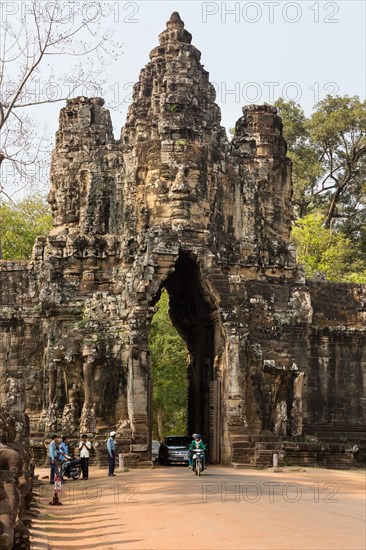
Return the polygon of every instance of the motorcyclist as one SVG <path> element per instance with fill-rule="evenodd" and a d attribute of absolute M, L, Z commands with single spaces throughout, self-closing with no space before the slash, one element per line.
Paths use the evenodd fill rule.
<path fill-rule="evenodd" d="M 69 448 L 68 439 L 66 436 L 62 437 L 62 442 L 58 445 L 59 458 L 61 465 L 61 467 L 62 479 L 65 474 L 68 477 L 70 477 L 70 463 Z"/>
<path fill-rule="evenodd" d="M 188 456 L 189 460 L 189 468 L 192 469 L 193 467 L 193 455 L 195 450 L 200 449 L 206 451 L 206 447 L 203 442 L 201 438 L 201 435 L 196 433 L 192 435 L 193 439 L 188 448 L 189 450 Z M 205 466 L 205 455 L 203 455 L 203 469 Z"/>
<path fill-rule="evenodd" d="M 68 438 L 65 435 L 63 438 L 62 436 L 62 441 L 59 445 L 58 449 L 59 455 L 59 459 L 60 461 L 64 460 L 68 458 L 69 452 Z"/>

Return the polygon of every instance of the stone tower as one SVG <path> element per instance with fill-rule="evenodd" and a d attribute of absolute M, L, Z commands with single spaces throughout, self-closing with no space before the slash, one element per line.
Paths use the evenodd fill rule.
<path fill-rule="evenodd" d="M 317 432 L 359 433 L 365 407 L 362 369 L 365 362 L 365 289 L 361 286 L 306 282 L 297 266 L 289 239 L 291 220 L 291 167 L 277 110 L 269 105 L 244 107 L 231 143 L 220 125 L 220 111 L 215 102 L 215 91 L 179 15 L 175 11 L 134 88 L 133 98 L 119 142 L 114 138 L 109 115 L 100 98 L 70 99 L 62 110 L 52 159 L 50 200 L 55 225 L 47 239 L 38 239 L 31 262 L 1 262 L 0 280 L 2 289 L 0 313 L 2 334 L 0 375 L 3 380 L 24 378 L 33 438 L 56 430 L 76 437 L 83 430 L 97 440 L 114 427 L 131 463 L 150 461 L 152 390 L 148 336 L 157 301 L 163 288 L 169 292 L 171 319 L 186 343 L 188 354 L 188 434 L 198 430 L 208 438 L 212 462 L 254 464 L 271 456 L 268 444 Z"/>

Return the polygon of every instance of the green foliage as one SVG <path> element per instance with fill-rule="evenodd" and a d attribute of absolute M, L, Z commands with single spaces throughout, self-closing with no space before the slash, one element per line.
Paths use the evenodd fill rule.
<path fill-rule="evenodd" d="M 317 182 L 322 172 L 322 168 L 318 152 L 315 146 L 310 140 L 309 123 L 302 108 L 292 100 L 286 103 L 281 97 L 275 103 L 283 122 L 283 132 L 287 142 L 288 148 L 288 155 L 292 162 L 293 186 L 293 195 L 292 202 L 296 217 L 302 217 L 311 210 L 311 206 L 314 201 L 314 189 L 316 188 Z"/>
<path fill-rule="evenodd" d="M 288 144 L 288 154 L 293 164 L 293 183 L 294 189 L 293 200 L 294 214 L 297 221 L 293 231 L 293 239 L 298 247 L 298 261 L 304 264 L 307 275 L 311 277 L 317 272 L 322 272 L 327 279 L 352 282 L 366 282 L 366 102 L 361 102 L 358 97 L 327 97 L 316 105 L 311 116 L 307 118 L 299 105 L 292 101 L 286 102 L 281 98 L 275 102 L 284 123 L 284 135 Z"/>
<path fill-rule="evenodd" d="M 292 231 L 292 239 L 297 248 L 297 259 L 300 264 L 304 265 L 306 276 L 312 278 L 318 274 L 322 274 L 329 280 L 342 280 L 349 255 L 350 241 L 342 234 L 324 228 L 323 223 L 323 218 L 320 214 L 314 213 L 297 220 Z"/>
<path fill-rule="evenodd" d="M 169 298 L 167 293 L 164 289 L 158 304 L 158 309 L 152 321 L 149 337 L 149 347 L 151 355 L 151 364 L 153 383 L 153 437 L 159 440 L 170 434 L 184 434 L 186 430 L 186 411 L 188 386 L 187 369 L 187 351 L 183 341 L 170 321 L 168 312 L 169 306 Z"/>
<path fill-rule="evenodd" d="M 355 271 L 348 273 L 344 275 L 343 282 L 361 284 L 366 284 L 366 269 L 362 271 Z"/>
<path fill-rule="evenodd" d="M 275 102 L 284 123 L 284 135 L 288 144 L 288 153 L 293 162 L 294 204 L 296 217 L 302 217 L 315 210 L 324 212 L 324 225 L 329 228 L 333 221 L 340 225 L 352 217 L 354 218 L 353 231 L 358 231 L 354 224 L 365 223 L 365 216 L 359 215 L 365 211 L 366 145 L 366 102 L 361 102 L 358 97 L 336 97 L 328 96 L 317 104 L 311 116 L 307 119 L 300 106 L 293 101 L 286 102 L 281 98 Z"/>
<path fill-rule="evenodd" d="M 42 197 L 37 195 L 23 199 L 16 204 L 5 202 L 0 202 L 0 239 L 3 259 L 8 260 L 30 259 L 33 247 L 36 237 L 41 236 L 46 236 L 52 227 L 52 218 L 49 206 Z"/>
<path fill-rule="evenodd" d="M 366 147 L 366 101 L 361 103 L 358 97 L 335 97 L 327 96 L 324 100 L 318 103 L 309 121 L 310 137 L 316 148 L 322 164 L 323 172 L 318 192 L 326 215 L 325 224 L 329 228 L 333 219 L 342 222 L 351 211 L 355 211 L 359 208 L 365 209 Z"/>
<path fill-rule="evenodd" d="M 78 321 L 74 324 L 74 328 L 77 329 L 82 329 L 89 328 L 90 325 L 92 321 L 91 317 L 87 315 L 85 306 L 82 311 L 82 317 L 80 321 Z"/>
<path fill-rule="evenodd" d="M 296 150 L 300 146 L 304 145 L 305 141 L 309 134 L 305 114 L 301 107 L 292 100 L 287 102 L 280 98 L 275 103 L 275 104 L 282 119 L 284 127 L 284 132 L 289 150 L 291 152 Z"/>
<path fill-rule="evenodd" d="M 188 143 L 186 139 L 177 139 L 175 142 L 176 145 L 180 147 L 184 147 Z"/>

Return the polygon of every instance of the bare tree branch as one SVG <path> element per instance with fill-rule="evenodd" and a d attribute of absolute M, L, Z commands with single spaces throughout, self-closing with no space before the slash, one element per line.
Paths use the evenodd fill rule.
<path fill-rule="evenodd" d="M 0 153 L 0 166 L 7 162 L 14 163 L 14 171 L 20 174 L 22 166 L 27 167 L 37 159 L 37 155 L 41 154 L 43 141 L 39 141 L 38 146 L 32 139 L 32 129 L 27 114 L 20 111 L 23 107 L 32 108 L 38 105 L 53 104 L 71 98 L 80 86 L 88 85 L 93 77 L 102 82 L 104 60 L 100 56 L 108 55 L 112 59 L 117 59 L 120 54 L 120 44 L 112 42 L 112 34 L 108 31 L 100 32 L 100 25 L 94 28 L 94 13 L 86 19 L 82 3 L 74 3 L 72 16 L 63 14 L 59 3 L 49 0 L 44 0 L 40 9 L 39 0 L 31 0 L 31 8 L 22 19 L 12 19 L 11 24 L 6 21 L 1 23 L 0 32 L 2 36 L 0 56 L 0 83 L 2 94 L 0 105 L 0 129 L 2 133 L 2 141 Z M 101 65 L 95 71 L 91 59 L 88 70 L 82 67 L 71 75 L 68 90 L 56 97 L 51 93 L 51 97 L 41 97 L 39 85 L 41 68 L 53 73 L 53 68 L 44 60 L 63 56 L 72 57 L 91 57 Z M 103 2 L 96 0 L 94 3 L 103 15 Z M 98 84 L 92 82 L 93 88 Z"/>

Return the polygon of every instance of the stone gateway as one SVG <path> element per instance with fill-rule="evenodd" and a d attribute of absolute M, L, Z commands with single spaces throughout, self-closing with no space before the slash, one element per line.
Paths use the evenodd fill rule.
<path fill-rule="evenodd" d="M 48 237 L 36 240 L 31 261 L 0 262 L 0 404 L 5 402 L 14 383 L 23 388 L 33 445 L 55 432 L 77 438 L 84 431 L 97 443 L 113 428 L 130 464 L 150 464 L 152 386 L 148 345 L 149 328 L 161 290 L 169 292 L 171 320 L 188 346 L 188 433 L 199 431 L 208 437 L 211 462 L 240 465 L 270 464 L 273 449 L 280 453 L 280 460 L 298 457 L 297 462 L 350 465 L 363 458 L 362 436 L 365 417 L 366 311 L 366 289 L 361 285 L 305 281 L 289 239 L 291 224 L 291 166 L 276 109 L 270 105 L 244 107 L 230 143 L 220 122 L 220 110 L 215 101 L 215 91 L 179 15 L 174 12 L 132 91 L 133 99 L 119 140 L 114 138 L 110 115 L 101 98 L 80 97 L 69 100 L 61 112 L 52 159 L 50 201 L 53 213 L 53 228 Z"/>

